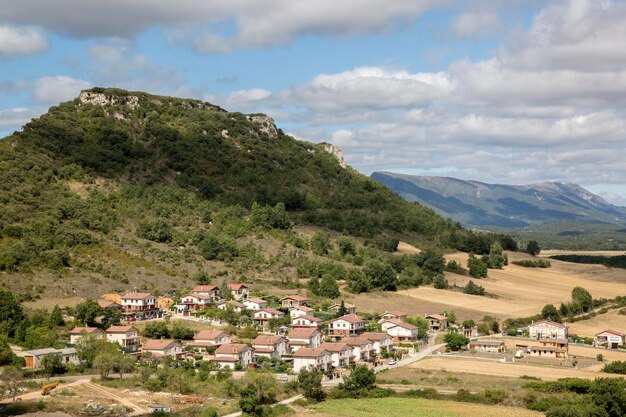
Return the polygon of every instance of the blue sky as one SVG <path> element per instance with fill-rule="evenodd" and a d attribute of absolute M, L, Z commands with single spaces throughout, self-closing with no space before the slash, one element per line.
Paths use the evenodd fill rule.
<path fill-rule="evenodd" d="M 54 2 L 1 1 L 0 26 L 0 133 L 4 136 L 56 103 L 76 97 L 80 90 L 94 85 L 115 87 L 203 99 L 233 111 L 265 112 L 275 119 L 277 125 L 300 139 L 331 142 L 341 148 L 348 163 L 365 174 L 378 170 L 431 175 L 444 175 L 490 182 L 521 184 L 545 181 L 577 182 L 617 204 L 626 205 L 626 119 L 624 113 L 626 94 L 626 6 L 623 1 L 561 0 L 555 1 L 505 0 L 357 0 L 298 2 L 283 0 L 252 1 L 182 0 L 58 0 Z"/>

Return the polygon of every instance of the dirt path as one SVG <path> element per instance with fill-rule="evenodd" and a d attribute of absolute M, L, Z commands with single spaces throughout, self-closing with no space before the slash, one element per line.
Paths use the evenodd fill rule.
<path fill-rule="evenodd" d="M 76 381 L 81 382 L 88 388 L 92 389 L 92 390 L 118 402 L 123 405 L 133 410 L 134 411 L 128 415 L 130 416 L 141 415 L 147 413 L 147 409 L 140 407 L 128 399 L 113 393 L 109 391 L 101 386 L 92 383 L 87 381 Z"/>

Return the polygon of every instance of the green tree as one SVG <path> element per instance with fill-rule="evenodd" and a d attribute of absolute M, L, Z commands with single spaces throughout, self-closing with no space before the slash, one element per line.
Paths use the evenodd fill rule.
<path fill-rule="evenodd" d="M 311 238 L 311 249 L 314 253 L 318 255 L 323 256 L 328 254 L 332 248 L 332 245 L 330 241 L 330 236 L 328 233 L 318 232 Z"/>
<path fill-rule="evenodd" d="M 339 297 L 340 295 L 339 287 L 336 280 L 334 279 L 332 275 L 327 273 L 323 275 L 319 287 L 319 295 L 324 297 L 333 299 Z"/>
<path fill-rule="evenodd" d="M 463 291 L 465 294 L 476 295 L 484 296 L 485 295 L 485 291 L 484 287 L 478 285 L 473 282 L 473 281 L 469 280 L 465 287 L 464 286 Z"/>
<path fill-rule="evenodd" d="M 359 293 L 368 292 L 371 288 L 371 280 L 366 276 L 362 270 L 358 269 L 349 269 L 347 277 L 347 286 L 349 291 L 355 293 Z"/>
<path fill-rule="evenodd" d="M 357 365 L 351 372 L 349 376 L 344 379 L 343 387 L 346 391 L 351 392 L 369 389 L 375 387 L 376 378 L 376 374 L 374 370 L 369 368 L 365 365 Z"/>
<path fill-rule="evenodd" d="M 608 416 L 609 417 L 622 417 L 626 415 L 626 380 L 619 378 L 597 378 L 591 387 L 590 394 L 592 401 L 595 405 L 605 410 Z"/>
<path fill-rule="evenodd" d="M 527 244 L 526 248 L 526 252 L 533 256 L 537 256 L 541 251 L 541 249 L 537 241 L 535 240 L 530 240 Z"/>
<path fill-rule="evenodd" d="M 443 275 L 437 275 L 433 280 L 433 284 L 434 288 L 439 289 L 446 289 L 450 286 L 448 282 Z"/>
<path fill-rule="evenodd" d="M 488 257 L 488 266 L 493 269 L 501 269 L 508 264 L 508 260 L 506 256 L 503 252 L 502 246 L 497 241 L 491 245 L 490 250 Z"/>
<path fill-rule="evenodd" d="M 348 237 L 342 236 L 338 238 L 337 237 L 336 241 L 340 254 L 344 257 L 347 255 L 352 255 L 352 256 L 356 255 L 356 245 L 354 239 Z"/>
<path fill-rule="evenodd" d="M 395 291 L 397 286 L 397 278 L 396 273 L 389 263 L 383 262 L 376 260 L 369 260 L 363 268 L 363 272 L 367 278 L 368 277 L 371 282 L 372 287 L 381 289 L 387 291 Z"/>
<path fill-rule="evenodd" d="M 58 375 L 64 373 L 66 370 L 62 360 L 62 356 L 60 354 L 50 353 L 42 356 L 41 363 L 43 368 L 46 375 L 51 376 Z"/>
<path fill-rule="evenodd" d="M 164 243 L 168 243 L 172 241 L 173 237 L 173 228 L 169 221 L 160 217 L 154 220 L 144 220 L 140 221 L 137 230 L 137 236 L 152 241 Z"/>
<path fill-rule="evenodd" d="M 285 206 L 282 202 L 277 203 L 274 207 L 268 205 L 262 206 L 255 202 L 252 206 L 251 215 L 251 222 L 254 226 L 271 229 L 290 229 L 292 225 L 287 212 Z"/>
<path fill-rule="evenodd" d="M 262 416 L 264 410 L 259 401 L 257 393 L 255 388 L 250 385 L 246 385 L 243 389 L 240 394 L 239 406 L 243 414 L 247 416 Z"/>
<path fill-rule="evenodd" d="M 298 384 L 303 393 L 304 396 L 308 399 L 316 401 L 323 401 L 326 395 L 321 383 L 322 382 L 323 374 L 320 370 L 313 368 L 305 368 L 301 370 L 298 376 Z"/>
<path fill-rule="evenodd" d="M 466 320 L 465 319 L 462 323 L 462 327 L 466 329 L 469 329 L 475 327 L 475 325 L 476 325 L 474 321 L 470 319 Z"/>
<path fill-rule="evenodd" d="M 97 325 L 96 319 L 104 314 L 104 309 L 94 300 L 88 300 L 84 302 L 77 305 L 75 311 L 75 317 L 77 321 L 84 325 L 92 327 Z"/>
<path fill-rule="evenodd" d="M 93 368 L 99 372 L 101 379 L 107 379 L 109 375 L 115 370 L 117 359 L 117 354 L 106 352 L 108 353 L 101 353 L 96 356 L 93 363 Z"/>
<path fill-rule="evenodd" d="M 607 417 L 606 411 L 601 407 L 586 401 L 579 401 L 569 404 L 565 404 L 549 408 L 546 412 L 546 417 Z"/>
<path fill-rule="evenodd" d="M 212 407 L 207 407 L 204 412 L 202 416 L 205 417 L 218 417 L 219 415 L 218 410 Z"/>
<path fill-rule="evenodd" d="M 13 366 L 5 366 L 0 374 L 0 381 L 4 384 L 5 388 L 8 393 L 12 398 L 13 402 L 15 402 L 16 396 L 21 390 L 24 385 L 23 376 L 21 371 L 17 367 Z"/>
<path fill-rule="evenodd" d="M 95 358 L 99 355 L 104 353 L 115 354 L 121 351 L 118 343 L 110 342 L 103 339 L 99 339 L 92 335 L 83 334 L 76 345 L 77 355 L 80 361 L 88 368 L 93 367 Z"/>
<path fill-rule="evenodd" d="M 469 339 L 463 335 L 459 333 L 453 332 L 448 332 L 444 337 L 444 341 L 449 349 L 453 351 L 457 351 L 465 347 L 469 343 Z"/>
<path fill-rule="evenodd" d="M 551 320 L 556 322 L 560 322 L 561 318 L 561 316 L 559 312 L 553 304 L 548 304 L 544 306 L 542 310 L 541 315 L 543 319 Z"/>
<path fill-rule="evenodd" d="M 470 253 L 467 263 L 467 268 L 468 266 L 470 276 L 477 278 L 482 278 L 487 277 L 487 266 L 482 260 L 478 258 L 473 254 Z"/>
<path fill-rule="evenodd" d="M 62 312 L 58 304 L 53 308 L 51 315 L 50 313 L 50 324 L 53 326 L 61 326 L 65 325 Z"/>
<path fill-rule="evenodd" d="M 0 366 L 7 365 L 12 363 L 15 356 L 9 345 L 7 341 L 4 337 L 0 336 Z"/>
<path fill-rule="evenodd" d="M 123 378 L 123 374 L 132 372 L 135 366 L 133 358 L 121 352 L 120 351 L 116 359 L 114 368 L 121 378 L 119 379 Z"/>
<path fill-rule="evenodd" d="M 593 299 L 591 293 L 582 287 L 578 286 L 573 289 L 571 294 L 572 302 L 575 306 L 579 307 L 580 310 L 586 312 L 592 308 L 593 304 Z"/>
<path fill-rule="evenodd" d="M 0 290 L 0 334 L 5 334 L 9 337 L 13 337 L 16 329 L 25 318 L 23 310 L 21 305 L 12 292 L 5 290 Z"/>
<path fill-rule="evenodd" d="M 170 338 L 170 332 L 168 327 L 166 323 L 161 321 L 154 321 L 146 324 L 146 325 L 142 333 L 143 336 L 148 338 L 155 339 Z"/>

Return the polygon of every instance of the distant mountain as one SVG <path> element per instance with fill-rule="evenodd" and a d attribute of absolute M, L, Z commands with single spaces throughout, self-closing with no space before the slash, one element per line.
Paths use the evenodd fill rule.
<path fill-rule="evenodd" d="M 495 226 L 509 228 L 518 228 L 555 221 L 576 221 L 590 223 L 626 224 L 626 208 L 615 206 L 576 184 L 552 182 L 518 186 L 498 184 L 489 184 L 476 181 L 469 181 L 446 177 L 417 176 L 383 172 L 375 172 L 370 176 L 409 201 L 421 203 L 432 208 L 443 216 L 471 227 Z"/>

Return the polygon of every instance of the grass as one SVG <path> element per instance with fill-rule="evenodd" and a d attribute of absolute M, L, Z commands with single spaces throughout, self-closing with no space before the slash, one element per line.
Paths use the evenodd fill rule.
<path fill-rule="evenodd" d="M 332 400 L 317 404 L 312 407 L 316 416 L 320 412 L 330 416 L 365 417 L 376 417 L 380 416 L 393 417 L 403 417 L 411 415 L 417 415 L 424 417 L 531 417 L 544 415 L 540 413 L 520 408 L 484 405 L 445 401 L 391 397 L 378 399 L 352 399 Z"/>

